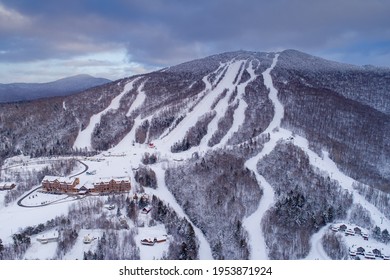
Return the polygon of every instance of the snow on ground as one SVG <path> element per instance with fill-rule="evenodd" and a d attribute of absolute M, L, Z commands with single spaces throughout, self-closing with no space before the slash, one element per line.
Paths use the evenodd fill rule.
<path fill-rule="evenodd" d="M 247 231 L 249 236 L 249 241 L 251 252 L 250 259 L 268 259 L 268 250 L 260 227 L 260 223 L 265 213 L 274 202 L 274 192 L 272 187 L 258 171 L 256 166 L 258 161 L 271 152 L 275 147 L 278 141 L 282 136 L 276 133 L 279 127 L 284 114 L 284 109 L 277 97 L 277 91 L 274 87 L 270 73 L 277 63 L 278 55 L 275 55 L 272 65 L 263 73 L 264 82 L 269 91 L 269 97 L 273 103 L 275 112 L 272 120 L 265 132 L 270 134 L 270 141 L 265 144 L 261 152 L 247 161 L 246 161 L 245 166 L 254 172 L 256 178 L 263 190 L 263 195 L 261 199 L 257 210 L 243 221 L 243 225 Z"/>
<path fill-rule="evenodd" d="M 30 156 L 26 156 L 22 154 L 23 155 L 20 155 L 12 157 L 5 159 L 3 165 L 2 164 L 2 169 L 7 168 L 11 166 L 18 165 L 18 166 L 24 164 L 22 163 L 28 162 L 31 158 Z"/>
<path fill-rule="evenodd" d="M 312 236 L 311 241 L 312 250 L 306 258 L 308 260 L 315 259 L 319 259 L 323 260 L 330 259 L 327 255 L 323 248 L 321 239 L 324 234 L 331 231 L 331 227 L 339 227 L 344 224 L 348 228 L 344 231 L 351 230 L 353 233 L 356 226 L 361 230 L 362 234 L 364 233 L 368 235 L 368 240 L 364 239 L 361 234 L 355 234 L 354 236 L 348 235 L 341 231 L 334 233 L 340 235 L 347 248 L 351 251 L 356 251 L 358 247 L 362 247 L 366 252 L 371 252 L 375 249 L 380 250 L 381 254 L 389 256 L 390 254 L 390 245 L 379 242 L 370 237 L 370 229 L 360 227 L 356 225 L 347 223 L 337 222 L 339 223 L 328 224 L 322 228 L 317 233 Z M 366 257 L 362 256 L 359 258 L 363 259 Z M 375 258 L 381 260 L 383 258 Z"/>
<path fill-rule="evenodd" d="M 152 246 L 144 245 L 141 244 L 141 240 L 145 239 L 149 239 L 154 240 L 154 238 L 158 238 L 165 237 L 165 239 L 167 234 L 165 228 L 162 224 L 151 227 L 148 227 L 146 223 L 144 227 L 138 227 L 138 234 L 135 238 L 136 244 L 139 245 L 140 253 L 140 260 L 146 260 L 161 259 L 168 250 L 169 244 L 169 239 L 165 242 L 160 243 L 156 243 Z"/>
<path fill-rule="evenodd" d="M 253 63 L 251 61 L 250 67 L 246 69 L 250 75 L 250 79 L 244 83 L 237 85 L 237 94 L 234 102 L 239 102 L 239 104 L 237 108 L 234 112 L 233 119 L 233 123 L 230 129 L 229 130 L 221 140 L 219 145 L 217 146 L 222 146 L 226 145 L 228 141 L 233 135 L 233 134 L 239 130 L 240 126 L 244 124 L 245 118 L 245 112 L 248 106 L 243 97 L 244 97 L 245 91 L 246 86 L 254 80 L 255 80 L 257 76 L 256 76 L 254 72 L 255 70 L 253 66 Z M 242 70 L 238 79 L 237 80 L 237 84 L 241 79 L 241 77 L 244 70 L 244 68 L 243 67 L 243 72 Z"/>
<path fill-rule="evenodd" d="M 318 156 L 316 153 L 309 149 L 309 145 L 308 140 L 304 138 L 299 136 L 294 136 L 293 141 L 294 145 L 299 147 L 307 153 L 311 165 L 319 169 L 328 173 L 331 179 L 337 180 L 342 187 L 347 190 L 353 193 L 353 197 L 354 203 L 360 204 L 370 212 L 372 218 L 377 225 L 381 225 L 385 228 L 390 229 L 390 221 L 373 205 L 366 200 L 359 194 L 353 189 L 353 185 L 356 181 L 339 170 L 336 164 L 329 156 L 327 151 L 322 152 L 322 157 Z"/>
<path fill-rule="evenodd" d="M 36 191 L 31 194 L 24 199 L 22 201 L 22 205 L 27 206 L 38 206 L 47 205 L 53 203 L 57 203 L 66 200 L 74 200 L 73 196 L 71 199 L 68 195 L 62 194 L 52 194 Z"/>
<path fill-rule="evenodd" d="M 390 246 L 381 242 L 379 242 L 373 239 L 365 240 L 360 236 L 359 235 L 351 236 L 345 236 L 344 234 L 343 239 L 347 247 L 352 251 L 356 251 L 358 247 L 362 247 L 365 251 L 366 252 L 371 252 L 371 254 L 374 249 L 376 249 L 380 251 L 382 255 L 390 256 Z M 359 258 L 364 259 L 364 255 Z M 338 233 L 341 234 L 343 233 Z"/>
<path fill-rule="evenodd" d="M 15 202 L 7 207 L 1 209 L 0 220 L 0 239 L 3 239 L 4 244 L 8 243 L 12 243 L 12 235 L 18 232 L 22 229 L 28 226 L 32 226 L 37 225 L 41 223 L 46 223 L 47 221 L 63 214 L 67 214 L 68 210 L 69 203 L 50 204 L 42 207 L 38 207 L 30 208 L 21 207 Z"/>
<path fill-rule="evenodd" d="M 81 261 L 84 257 L 84 252 L 89 252 L 87 251 L 95 252 L 97 247 L 98 241 L 98 239 L 102 237 L 104 231 L 100 229 L 81 229 L 78 233 L 78 237 L 75 244 L 72 248 L 63 258 L 63 259 L 68 260 L 74 260 L 81 259 Z M 83 240 L 85 236 L 89 236 L 92 240 L 92 242 L 88 244 L 84 244 Z"/>
<path fill-rule="evenodd" d="M 243 69 L 240 72 L 240 66 L 247 61 L 232 61 L 221 65 L 213 74 L 218 74 L 215 80 L 211 83 L 208 75 L 203 78 L 205 89 L 194 102 L 188 105 L 188 109 L 195 104 L 178 126 L 155 141 L 156 148 L 150 149 L 147 145 L 134 143 L 136 128 L 145 120 L 138 116 L 130 133 L 115 147 L 99 155 L 83 159 L 91 171 L 96 170 L 96 175 L 79 174 L 80 182 L 84 183 L 105 177 L 129 177 L 133 186 L 138 185 L 134 181 L 135 170 L 139 167 L 144 153 L 157 153 L 160 162 L 151 166 L 157 175 L 158 189 L 147 189 L 150 194 L 155 195 L 168 204 L 181 216 L 190 220 L 173 195 L 165 185 L 165 166 L 175 164 L 175 160 L 190 158 L 194 150 L 201 155 L 212 149 L 222 147 L 239 128 L 245 119 L 245 112 L 247 105 L 242 98 L 246 87 L 256 77 L 252 63 L 247 69 L 251 78 L 245 83 L 238 85 Z M 383 228 L 390 229 L 390 222 L 371 204 L 353 190 L 352 186 L 354 180 L 342 173 L 324 150 L 322 157 L 309 149 L 308 141 L 304 137 L 296 136 L 290 131 L 279 127 L 285 111 L 279 99 L 270 74 L 278 60 L 278 53 L 273 58 L 272 65 L 262 73 L 265 85 L 269 90 L 269 97 L 274 107 L 274 116 L 264 134 L 269 134 L 270 139 L 264 146 L 263 150 L 245 163 L 246 167 L 253 171 L 264 192 L 256 212 L 244 219 L 243 224 L 249 235 L 250 259 L 268 259 L 267 250 L 260 225 L 264 213 L 274 204 L 274 190 L 262 175 L 257 172 L 256 163 L 273 150 L 279 141 L 290 141 L 307 153 L 312 165 L 328 173 L 332 179 L 339 181 L 341 186 L 354 193 L 354 201 L 369 210 L 374 221 Z M 16 202 L 0 210 L 0 237 L 4 243 L 12 242 L 12 234 L 27 226 L 37 225 L 67 212 L 70 204 L 76 198 L 63 195 L 47 194 L 35 191 L 22 201 L 22 205 L 31 207 L 19 207 Z M 210 106 L 225 89 L 229 89 L 227 95 L 219 100 L 215 108 L 216 117 L 209 123 L 207 133 L 198 147 L 176 154 L 170 152 L 171 144 L 182 139 L 190 127 L 194 126 L 200 117 L 210 111 Z M 141 259 L 160 259 L 168 249 L 169 241 L 151 246 L 140 245 L 141 239 L 159 237 L 167 233 L 163 225 L 148 227 L 148 216 L 144 216 L 146 226 L 138 228 L 137 245 L 140 249 Z M 233 125 L 220 143 L 213 148 L 208 147 L 207 143 L 217 128 L 218 121 L 223 117 L 229 105 L 228 98 L 237 85 L 238 93 L 234 101 L 240 104 L 235 111 Z M 123 92 L 116 97 L 106 109 L 91 117 L 88 127 L 79 133 L 74 146 L 79 148 L 90 147 L 91 133 L 103 114 L 110 110 L 119 108 L 121 98 L 132 89 L 136 79 L 125 85 Z M 40 169 L 48 165 L 49 159 L 33 159 L 23 156 L 18 156 L 6 160 L 2 168 L 13 171 Z M 66 254 L 65 259 L 83 259 L 83 253 L 89 250 L 94 251 L 97 241 L 87 244 L 83 244 L 83 236 L 89 235 L 100 237 L 103 231 L 81 229 L 75 246 Z M 35 239 L 26 254 L 26 258 L 50 259 L 55 252 L 56 242 L 45 244 L 36 243 Z M 323 235 L 330 228 L 326 226 L 311 237 L 312 248 L 306 259 L 329 259 L 322 246 L 321 239 Z M 213 259 L 210 246 L 202 231 L 192 224 L 200 244 L 199 255 L 201 259 Z M 127 116 L 142 106 L 146 98 L 142 84 L 127 114 Z M 355 246 L 355 238 L 346 238 L 348 246 Z M 0 192 L 0 203 L 4 200 L 5 192 Z M 238 79 L 232 83 L 238 73 Z"/>
<path fill-rule="evenodd" d="M 117 153 L 120 152 L 124 152 L 129 151 L 129 150 L 134 143 L 135 146 L 135 137 L 136 129 L 141 125 L 143 121 L 147 120 L 151 121 L 152 116 L 149 117 L 144 119 L 141 119 L 141 114 L 140 114 L 135 118 L 134 123 L 132 129 L 112 150 L 113 151 Z M 138 109 L 142 106 L 146 99 L 146 96 L 143 90 L 144 83 L 143 82 L 141 86 L 138 87 L 137 92 L 137 96 L 133 103 L 132 104 L 126 116 L 130 116 L 134 111 Z"/>
<path fill-rule="evenodd" d="M 51 230 L 40 234 L 31 236 L 31 245 L 27 250 L 24 257 L 26 259 L 35 259 L 46 260 L 53 259 L 55 255 L 57 247 L 57 241 L 50 241 L 45 244 L 43 244 L 37 239 L 42 238 L 53 238 L 58 237 L 58 231 L 56 230 Z"/>
<path fill-rule="evenodd" d="M 5 207 L 4 205 L 4 201 L 6 194 L 10 191 L 8 190 L 3 190 L 5 191 L 0 191 L 0 211 Z"/>
<path fill-rule="evenodd" d="M 74 149 L 79 148 L 81 149 L 86 147 L 91 150 L 91 137 L 94 129 L 97 124 L 100 123 L 101 117 L 105 114 L 110 110 L 116 110 L 118 109 L 120 105 L 120 101 L 124 95 L 132 89 L 134 82 L 138 79 L 134 79 L 134 80 L 125 85 L 123 91 L 117 96 L 113 99 L 108 107 L 102 111 L 92 116 L 88 125 L 84 130 L 80 131 L 74 143 L 73 147 Z"/>
<path fill-rule="evenodd" d="M 222 80 L 218 84 L 215 88 L 213 88 L 207 78 L 207 76 L 203 78 L 204 83 L 205 81 L 206 87 L 205 92 L 208 92 L 199 103 L 194 107 L 192 111 L 188 113 L 184 119 L 178 124 L 176 128 L 171 131 L 164 139 L 163 137 L 162 143 L 165 144 L 167 150 L 174 143 L 183 139 L 188 129 L 194 126 L 200 117 L 209 112 L 210 112 L 210 107 L 213 103 L 224 90 L 225 89 L 232 89 L 233 84 L 232 84 L 238 72 L 243 61 L 232 61 L 228 68 L 226 73 Z"/>
<path fill-rule="evenodd" d="M 329 224 L 322 228 L 316 233 L 312 236 L 310 240 L 311 250 L 305 259 L 310 260 L 328 260 L 330 259 L 326 252 L 325 251 L 322 245 L 322 241 L 321 240 L 323 236 L 329 229 Z"/>
<path fill-rule="evenodd" d="M 131 105 L 126 116 L 129 117 L 134 111 L 142 106 L 146 99 L 146 95 L 143 89 L 146 81 L 139 86 L 137 90 L 137 94 L 136 98 Z"/>
<path fill-rule="evenodd" d="M 166 186 L 165 181 L 165 172 L 160 163 L 159 165 L 152 167 L 156 174 L 158 187 L 156 190 L 149 190 L 150 193 L 155 195 L 165 202 L 169 204 L 169 206 L 173 208 L 177 214 L 181 217 L 185 217 L 192 225 L 194 229 L 196 235 L 199 241 L 199 258 L 203 260 L 209 260 L 213 259 L 211 251 L 210 245 L 201 230 L 194 225 L 181 207 L 177 202 L 175 198 Z"/>
<path fill-rule="evenodd" d="M 369 203 L 352 188 L 354 180 L 346 175 L 338 169 L 337 165 L 330 159 L 326 151 L 323 152 L 324 156 L 320 157 L 310 149 L 307 139 L 299 136 L 292 137 L 292 132 L 288 130 L 280 128 L 281 121 L 284 115 L 284 108 L 277 96 L 277 91 L 273 85 L 270 73 L 277 62 L 278 55 L 276 55 L 272 64 L 263 74 L 264 82 L 266 86 L 270 91 L 269 96 L 274 106 L 274 117 L 265 132 L 270 134 L 270 141 L 266 143 L 262 151 L 257 155 L 246 162 L 246 166 L 255 172 L 257 178 L 263 188 L 264 194 L 259 206 L 258 210 L 244 221 L 244 225 L 249 233 L 251 248 L 251 258 L 256 259 L 266 259 L 267 255 L 266 251 L 258 247 L 266 248 L 262 234 L 258 234 L 259 227 L 258 224 L 265 212 L 273 202 L 273 190 L 263 177 L 257 173 L 256 164 L 260 159 L 271 152 L 275 147 L 278 141 L 291 139 L 292 143 L 300 148 L 308 154 L 311 165 L 327 172 L 331 178 L 336 180 L 346 189 L 354 193 L 354 203 L 359 203 L 371 213 L 373 219 L 377 224 L 384 223 L 385 227 L 390 228 L 390 223 L 376 207 Z M 311 251 L 306 259 L 329 259 L 323 248 L 320 240 L 328 227 L 326 226 L 311 237 Z"/>

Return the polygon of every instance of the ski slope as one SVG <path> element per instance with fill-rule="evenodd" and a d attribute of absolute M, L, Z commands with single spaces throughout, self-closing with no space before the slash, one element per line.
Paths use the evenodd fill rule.
<path fill-rule="evenodd" d="M 99 124 L 102 116 L 111 110 L 117 110 L 120 105 L 120 101 L 124 95 L 133 89 L 134 82 L 138 79 L 135 79 L 125 85 L 123 91 L 117 96 L 113 99 L 107 108 L 100 112 L 92 116 L 89 123 L 85 129 L 80 131 L 74 143 L 73 148 L 76 149 L 82 149 L 86 148 L 91 151 L 91 139 L 93 131 L 97 124 Z"/>

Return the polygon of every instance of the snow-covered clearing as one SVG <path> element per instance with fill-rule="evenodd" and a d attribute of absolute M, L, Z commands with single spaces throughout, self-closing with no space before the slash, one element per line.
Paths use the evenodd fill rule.
<path fill-rule="evenodd" d="M 72 248 L 63 258 L 63 259 L 68 260 L 75 260 L 79 259 L 79 260 L 84 258 L 84 252 L 88 252 L 89 251 L 94 252 L 97 248 L 97 244 L 99 239 L 102 237 L 104 230 L 98 229 L 81 229 L 78 233 L 78 237 L 75 244 Z M 91 243 L 87 244 L 84 243 L 83 240 L 85 236 L 89 236 L 92 240 Z M 48 244 L 46 244 L 41 245 L 44 246 Z"/>
<path fill-rule="evenodd" d="M 69 196 L 64 194 L 50 194 L 36 191 L 31 194 L 24 199 L 22 201 L 22 205 L 29 207 L 36 206 L 41 206 L 50 204 L 55 203 L 63 202 L 66 200 L 74 200 L 74 198 L 69 198 Z"/>
<path fill-rule="evenodd" d="M 31 236 L 31 245 L 26 252 L 24 258 L 27 259 L 38 259 L 42 260 L 47 259 L 47 260 L 52 259 L 54 258 L 57 248 L 57 241 L 50 241 L 45 244 L 43 244 L 37 239 L 42 238 L 53 238 L 58 237 L 58 233 L 57 230 L 51 230 L 45 232 L 41 234 Z"/>
<path fill-rule="evenodd" d="M 138 234 L 135 238 L 136 244 L 139 245 L 140 253 L 140 260 L 152 260 L 157 259 L 155 260 L 161 259 L 168 250 L 169 244 L 169 238 L 164 242 L 160 243 L 156 243 L 152 246 L 146 245 L 141 245 L 141 240 L 145 239 L 149 239 L 154 240 L 154 238 L 166 237 L 165 235 L 167 234 L 164 225 L 160 224 L 152 227 L 147 226 L 138 228 Z"/>
<path fill-rule="evenodd" d="M 7 207 L 1 209 L 0 222 L 1 225 L 0 230 L 0 239 L 3 239 L 4 244 L 12 242 L 12 235 L 22 229 L 28 226 L 33 226 L 37 225 L 41 223 L 45 224 L 47 221 L 52 219 L 63 214 L 67 214 L 68 211 L 69 203 L 63 203 L 51 204 L 41 207 L 27 208 L 18 206 L 16 201 Z"/>

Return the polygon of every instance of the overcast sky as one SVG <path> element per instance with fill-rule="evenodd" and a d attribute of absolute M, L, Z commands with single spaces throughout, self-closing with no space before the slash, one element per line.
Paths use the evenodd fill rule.
<path fill-rule="evenodd" d="M 23 82 L 45 82 L 68 76 L 85 73 L 114 80 L 218 53 L 243 49 L 253 51 L 278 51 L 286 49 L 295 49 L 334 60 L 360 65 L 367 64 L 390 67 L 390 0 L 195 0 L 62 0 L 0 0 L 0 83 Z"/>

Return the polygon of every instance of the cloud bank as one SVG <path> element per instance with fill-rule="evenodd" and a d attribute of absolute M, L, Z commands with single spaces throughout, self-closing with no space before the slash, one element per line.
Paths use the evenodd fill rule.
<path fill-rule="evenodd" d="M 109 78 L 119 75 L 130 76 L 132 69 L 148 71 L 158 68 L 217 53 L 242 49 L 256 51 L 273 51 L 291 48 L 353 64 L 372 64 L 380 66 L 390 66 L 390 0 L 333 0 L 323 1 L 301 0 L 276 0 L 272 1 L 256 0 L 201 0 L 197 1 L 159 0 L 114 0 L 110 1 L 82 0 L 53 1 L 49 0 L 32 1 L 26 0 L 0 0 L 0 73 L 4 81 L 8 75 L 5 66 L 15 70 L 13 75 L 17 75 L 17 69 L 22 66 L 33 67 L 58 62 L 57 68 L 70 67 L 75 71 L 87 68 L 78 68 L 77 64 L 90 64 L 89 69 L 94 69 L 93 64 L 99 61 L 102 67 L 97 67 L 101 73 Z M 116 70 L 109 67 L 106 74 L 103 70 L 103 64 L 117 63 Z"/>

